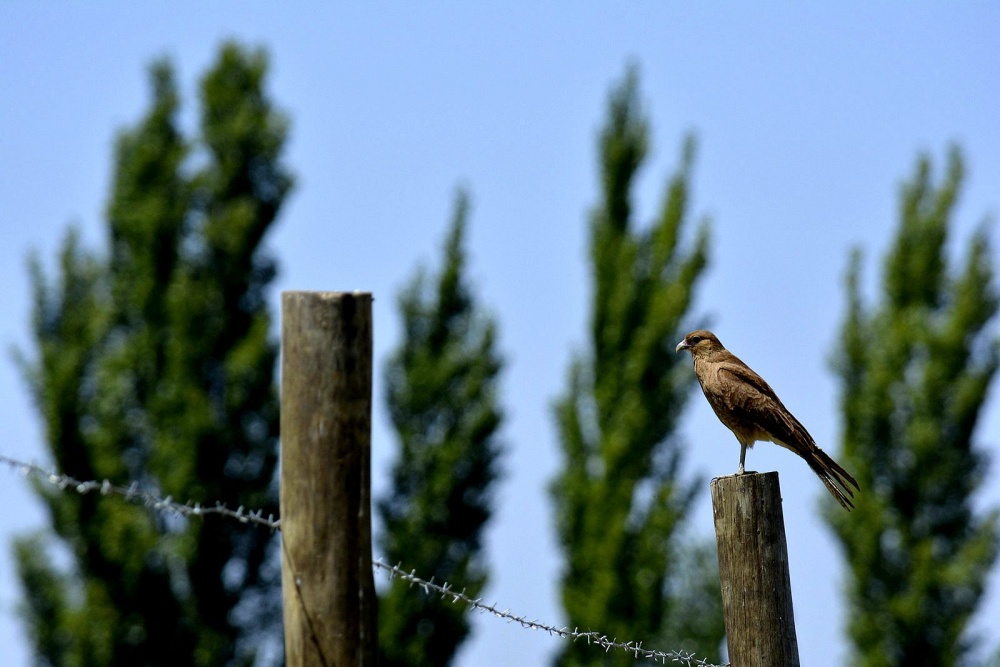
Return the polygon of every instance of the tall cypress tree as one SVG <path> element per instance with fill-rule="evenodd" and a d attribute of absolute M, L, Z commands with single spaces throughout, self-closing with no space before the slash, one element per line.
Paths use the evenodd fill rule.
<path fill-rule="evenodd" d="M 986 227 L 974 232 L 958 271 L 951 269 L 945 247 L 963 177 L 963 162 L 958 149 L 952 149 L 944 179 L 935 184 L 929 158 L 921 156 L 912 179 L 903 187 L 896 236 L 885 260 L 878 304 L 866 305 L 860 291 L 861 252 L 853 253 L 847 280 L 848 306 L 834 363 L 841 383 L 844 464 L 855 472 L 863 490 L 851 514 L 828 511 L 826 517 L 845 550 L 848 567 L 849 634 L 854 646 L 853 664 L 873 667 L 966 665 L 971 642 L 967 629 L 1000 546 L 1000 511 L 976 512 L 972 501 L 987 472 L 987 458 L 974 437 L 986 396 L 1000 363 L 1000 342 L 991 326 L 999 306 Z"/>
<path fill-rule="evenodd" d="M 447 581 L 476 598 L 487 582 L 487 564 L 483 553 L 482 532 L 492 513 L 492 492 L 499 474 L 498 461 L 502 448 L 496 434 L 503 418 L 497 393 L 502 361 L 496 349 L 496 323 L 476 302 L 467 280 L 464 241 L 468 210 L 468 196 L 460 191 L 444 248 L 443 265 L 438 275 L 430 278 L 421 271 L 403 292 L 399 301 L 403 322 L 403 340 L 386 366 L 387 404 L 401 446 L 392 470 L 392 487 L 377 505 L 384 527 L 380 540 L 384 558 L 438 581 Z M 470 632 L 467 608 L 438 598 L 416 595 L 405 582 L 395 579 L 379 598 L 379 641 L 382 667 L 447 665 Z"/>
<path fill-rule="evenodd" d="M 267 56 L 227 43 L 201 83 L 200 136 L 188 141 L 178 127 L 179 98 L 171 66 L 161 61 L 151 68 L 153 99 L 145 118 L 121 134 L 116 145 L 114 181 L 107 213 L 109 240 L 106 254 L 85 251 L 72 230 L 66 240 L 54 280 L 33 260 L 35 354 L 21 363 L 44 421 L 47 446 L 58 469 L 78 479 L 133 481 L 180 500 L 204 503 L 225 502 L 277 513 L 277 490 L 273 479 L 277 458 L 278 408 L 274 374 L 277 351 L 264 294 L 277 269 L 261 245 L 292 183 L 281 159 L 287 124 L 264 90 Z M 15 548 L 25 598 L 23 608 L 38 665 L 232 665 L 253 663 L 260 648 L 280 648 L 280 581 L 273 534 L 224 521 L 176 519 L 133 505 L 37 487 L 52 521 L 51 530 L 17 540 Z M 48 547 L 59 542 L 71 560 L 68 570 L 54 565 Z"/>
<path fill-rule="evenodd" d="M 600 138 L 601 200 L 591 216 L 590 227 L 594 296 L 589 349 L 571 363 L 568 390 L 555 407 L 563 454 L 563 469 L 553 483 L 560 544 L 564 552 L 562 599 L 569 627 L 599 631 L 626 641 L 672 641 L 671 648 L 689 647 L 708 657 L 715 657 L 724 632 L 717 584 L 704 586 L 705 549 L 694 549 L 682 558 L 678 537 L 695 493 L 695 482 L 681 480 L 682 447 L 675 430 L 695 381 L 673 348 L 684 334 L 695 287 L 707 263 L 708 225 L 702 222 L 689 249 L 684 249 L 693 140 L 685 141 L 680 168 L 670 180 L 660 214 L 647 230 L 636 229 L 631 200 L 634 178 L 647 154 L 649 127 L 640 107 L 636 74 L 632 70 L 610 96 L 609 116 Z M 568 645 L 558 661 L 562 665 L 632 664 L 632 658 L 624 653 L 606 653 L 580 642 Z M 705 599 L 715 611 L 693 620 L 680 600 Z M 687 635 L 664 637 L 664 628 Z M 693 567 L 684 571 L 678 565 L 684 561 Z"/>

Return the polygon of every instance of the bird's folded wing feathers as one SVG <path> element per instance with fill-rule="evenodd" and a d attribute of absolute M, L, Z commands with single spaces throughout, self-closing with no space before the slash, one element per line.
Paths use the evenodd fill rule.
<path fill-rule="evenodd" d="M 803 454 L 811 449 L 809 437 L 806 430 L 784 406 L 769 385 L 751 369 L 742 363 L 723 363 L 718 370 L 720 380 L 727 386 L 726 397 L 733 412 L 743 420 L 754 423 L 773 437 L 778 443 L 799 451 Z"/>

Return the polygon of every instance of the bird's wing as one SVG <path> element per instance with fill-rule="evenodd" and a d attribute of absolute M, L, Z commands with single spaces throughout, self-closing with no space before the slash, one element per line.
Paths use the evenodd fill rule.
<path fill-rule="evenodd" d="M 854 508 L 850 498 L 854 496 L 849 485 L 859 488 L 857 481 L 843 468 L 818 447 L 806 429 L 784 406 L 767 383 L 751 369 L 734 356 L 731 360 L 720 363 L 718 370 L 719 383 L 724 385 L 727 402 L 735 417 L 745 423 L 752 423 L 769 436 L 771 440 L 801 456 L 821 479 L 830 492 L 845 509 Z"/>
<path fill-rule="evenodd" d="M 736 417 L 742 421 L 752 423 L 771 436 L 774 442 L 789 448 L 805 457 L 815 445 L 807 431 L 785 407 L 770 386 L 760 376 L 740 360 L 721 362 L 718 369 L 719 379 L 725 387 L 727 402 Z"/>

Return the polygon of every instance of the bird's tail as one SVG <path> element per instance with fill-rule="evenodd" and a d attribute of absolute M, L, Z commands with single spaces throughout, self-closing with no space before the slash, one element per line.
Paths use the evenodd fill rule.
<path fill-rule="evenodd" d="M 850 499 L 855 495 L 849 486 L 853 485 L 855 489 L 860 490 L 858 483 L 850 474 L 819 447 L 815 446 L 811 449 L 809 457 L 805 457 L 808 463 L 837 501 L 849 512 L 854 506 Z"/>

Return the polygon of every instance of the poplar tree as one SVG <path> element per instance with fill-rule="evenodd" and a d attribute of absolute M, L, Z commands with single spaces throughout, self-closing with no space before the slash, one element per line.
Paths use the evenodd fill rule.
<path fill-rule="evenodd" d="M 143 118 L 118 136 L 107 219 L 108 241 L 104 252 L 85 250 L 75 230 L 67 234 L 54 275 L 47 275 L 36 258 L 30 262 L 34 286 L 33 353 L 20 359 L 42 421 L 48 450 L 57 469 L 75 478 L 137 484 L 180 502 L 242 506 L 278 515 L 274 472 L 277 460 L 278 406 L 274 375 L 277 350 L 265 295 L 277 266 L 261 245 L 292 184 L 281 158 L 288 126 L 264 89 L 267 55 L 228 43 L 201 81 L 199 133 L 189 140 L 178 126 L 180 100 L 172 67 L 165 60 L 151 66 L 152 101 Z M 15 541 L 18 572 L 25 593 L 22 608 L 37 665 L 105 666 L 164 665 L 249 665 L 266 652 L 280 653 L 280 578 L 274 534 L 215 517 L 187 520 L 96 494 L 82 495 L 35 485 L 51 521 L 51 528 Z"/>
<path fill-rule="evenodd" d="M 487 583 L 488 567 L 483 549 L 483 529 L 493 513 L 492 501 L 502 447 L 497 435 L 502 418 L 497 389 L 503 362 L 496 348 L 496 321 L 478 305 L 467 278 L 464 242 L 468 211 L 468 196 L 460 191 L 444 247 L 442 268 L 435 277 L 420 271 L 398 299 L 403 321 L 403 340 L 385 367 L 387 407 L 401 447 L 392 468 L 392 487 L 377 505 L 383 525 L 380 546 L 386 560 L 439 582 L 448 582 L 476 598 Z M 470 632 L 467 607 L 416 592 L 405 581 L 395 579 L 379 597 L 379 646 L 381 667 L 448 665 Z"/>
<path fill-rule="evenodd" d="M 869 667 L 918 666 L 944 667 L 967 664 L 973 639 L 967 630 L 1000 547 L 1000 514 L 996 509 L 978 510 L 973 497 L 986 481 L 987 457 L 975 435 L 983 407 L 1000 362 L 1000 347 L 995 328 L 998 301 L 989 238 L 985 224 L 972 233 L 958 267 L 953 268 L 946 249 L 964 173 L 962 155 L 953 147 L 944 176 L 936 183 L 928 156 L 919 158 L 913 177 L 901 188 L 898 229 L 885 259 L 877 301 L 869 305 L 861 295 L 861 251 L 853 252 L 847 277 L 847 307 L 834 364 L 841 386 L 843 464 L 855 473 L 861 487 L 853 513 L 829 511 L 825 515 L 847 557 L 848 632 L 853 646 L 853 664 Z"/>
<path fill-rule="evenodd" d="M 694 140 L 685 140 L 678 171 L 670 178 L 658 216 L 647 229 L 638 229 L 631 206 L 635 179 L 648 151 L 649 124 L 640 106 L 636 73 L 631 70 L 610 96 L 608 118 L 599 138 L 601 199 L 590 217 L 590 257 L 594 292 L 588 349 L 570 365 L 568 388 L 555 407 L 564 466 L 552 485 L 559 539 L 564 555 L 561 589 L 568 627 L 597 631 L 624 641 L 670 641 L 670 648 L 691 648 L 706 657 L 717 657 L 724 632 L 716 568 L 700 567 L 715 555 L 701 545 L 689 549 L 681 544 L 681 531 L 695 495 L 697 481 L 680 478 L 684 447 L 675 430 L 695 382 L 694 373 L 673 348 L 691 326 L 689 314 L 696 286 L 707 264 L 708 222 L 699 224 L 690 243 L 686 243 Z M 579 641 L 568 645 L 558 659 L 560 665 L 626 665 L 634 662 L 625 652 L 606 652 Z M 694 613 L 687 605 L 696 600 L 705 603 Z M 714 577 L 714 584 L 705 585 L 705 576 Z"/>

